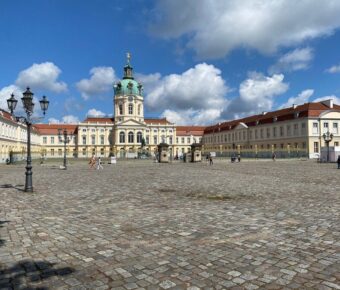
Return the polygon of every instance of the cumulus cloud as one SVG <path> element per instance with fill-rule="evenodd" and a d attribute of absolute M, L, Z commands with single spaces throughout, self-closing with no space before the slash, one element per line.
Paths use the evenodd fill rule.
<path fill-rule="evenodd" d="M 107 115 L 103 112 L 94 108 L 93 108 L 89 110 L 88 109 L 87 116 L 94 117 L 103 117 Z"/>
<path fill-rule="evenodd" d="M 340 65 L 335 65 L 331 67 L 327 69 L 326 68 L 326 72 L 331 73 L 339 73 L 340 71 Z"/>
<path fill-rule="evenodd" d="M 275 74 L 272 76 L 266 76 L 260 73 L 253 72 L 249 74 L 248 78 L 240 84 L 239 91 L 239 96 L 231 100 L 230 103 L 222 115 L 223 117 L 228 119 L 231 118 L 240 117 L 245 115 L 254 114 L 264 111 L 270 111 L 273 107 L 274 101 L 274 97 L 282 94 L 286 92 L 289 88 L 289 84 L 284 82 L 284 74 Z"/>
<path fill-rule="evenodd" d="M 55 118 L 50 118 L 48 119 L 49 123 L 54 124 L 58 124 L 62 123 L 69 124 L 76 124 L 80 122 L 78 117 L 73 115 L 65 115 L 67 116 L 63 116 L 61 121 Z"/>
<path fill-rule="evenodd" d="M 91 77 L 88 79 L 83 79 L 76 83 L 76 87 L 81 93 L 83 99 L 88 100 L 92 96 L 97 96 L 106 93 L 111 89 L 113 84 L 116 79 L 115 72 L 112 67 L 95 67 L 90 70 Z"/>
<path fill-rule="evenodd" d="M 162 114 L 161 116 L 167 118 L 169 121 L 174 123 L 178 125 L 210 125 L 214 123 L 218 122 L 221 115 L 222 109 L 209 109 L 197 110 L 190 109 L 186 110 L 180 110 L 176 111 L 172 110 L 165 110 Z"/>
<path fill-rule="evenodd" d="M 340 105 L 340 98 L 334 95 L 329 95 L 331 96 L 325 96 L 314 99 L 313 102 L 319 102 L 327 100 L 332 99 L 335 104 Z"/>
<path fill-rule="evenodd" d="M 225 103 L 224 96 L 229 90 L 221 76 L 221 71 L 212 65 L 201 63 L 181 74 L 173 74 L 162 77 L 158 74 L 153 77 L 153 82 L 145 83 L 146 97 L 146 104 L 149 108 L 162 110 L 169 109 L 190 109 L 197 110 L 215 108 L 221 108 Z"/>
<path fill-rule="evenodd" d="M 174 74 L 163 76 L 158 73 L 147 75 L 139 75 L 138 79 L 144 84 L 146 94 L 145 103 L 149 109 L 163 111 L 162 115 L 177 124 L 182 124 L 207 122 L 206 118 L 215 119 L 219 117 L 222 110 L 226 105 L 228 101 L 225 97 L 229 89 L 225 82 L 221 76 L 221 71 L 212 65 L 201 63 L 189 69 L 181 74 Z"/>
<path fill-rule="evenodd" d="M 15 84 L 21 88 L 25 88 L 28 86 L 34 89 L 43 89 L 51 91 L 58 93 L 67 91 L 67 87 L 66 83 L 57 80 L 61 72 L 61 71 L 54 63 L 50 62 L 45 62 L 40 64 L 34 64 L 30 67 L 20 72 L 17 79 Z"/>
<path fill-rule="evenodd" d="M 150 24 L 150 30 L 153 35 L 165 38 L 181 38 L 187 40 L 186 47 L 194 50 L 199 58 L 218 58 L 223 57 L 235 48 L 243 47 L 255 49 L 263 53 L 271 53 L 281 46 L 290 46 L 299 44 L 308 39 L 331 35 L 340 25 L 340 1 L 336 0 L 323 1 L 315 0 L 288 1 L 246 0 L 241 1 L 237 0 L 222 1 L 202 0 L 197 5 L 197 0 L 187 0 L 184 5 L 182 0 L 164 0 L 158 2 L 152 13 L 153 20 Z"/>
<path fill-rule="evenodd" d="M 309 89 L 302 91 L 297 97 L 291 97 L 283 104 L 278 108 L 284 108 L 289 107 L 295 104 L 295 105 L 299 105 L 309 102 L 310 97 L 314 94 L 314 90 L 313 89 Z"/>
<path fill-rule="evenodd" d="M 296 49 L 283 55 L 283 56 L 279 58 L 278 62 L 271 67 L 269 69 L 269 73 L 273 74 L 274 73 L 278 73 L 284 71 L 291 71 L 304 70 L 308 68 L 314 56 L 313 51 L 311 48 L 304 48 L 302 49 Z"/>
<path fill-rule="evenodd" d="M 60 122 L 61 121 L 55 118 L 49 118 L 48 121 L 50 124 L 59 124 Z"/>

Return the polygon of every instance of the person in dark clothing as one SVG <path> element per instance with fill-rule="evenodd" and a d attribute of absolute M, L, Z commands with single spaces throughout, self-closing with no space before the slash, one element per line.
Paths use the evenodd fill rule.
<path fill-rule="evenodd" d="M 210 165 L 213 165 L 213 159 L 211 155 L 210 155 L 209 159 L 210 163 Z"/>
<path fill-rule="evenodd" d="M 339 170 L 340 168 L 340 155 L 339 155 L 337 160 L 338 168 Z"/>

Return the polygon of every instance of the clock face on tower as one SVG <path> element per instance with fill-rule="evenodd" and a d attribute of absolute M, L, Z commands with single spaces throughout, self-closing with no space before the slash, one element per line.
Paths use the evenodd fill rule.
<path fill-rule="evenodd" d="M 128 99 L 129 102 L 132 102 L 133 101 L 133 97 L 131 96 L 129 96 Z"/>

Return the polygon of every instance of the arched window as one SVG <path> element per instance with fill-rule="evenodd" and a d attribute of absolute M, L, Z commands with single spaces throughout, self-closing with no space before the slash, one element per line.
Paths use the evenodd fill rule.
<path fill-rule="evenodd" d="M 121 104 L 119 104 L 119 114 L 122 115 L 123 113 L 123 105 Z"/>
<path fill-rule="evenodd" d="M 125 133 L 124 132 L 120 132 L 120 143 L 125 143 Z"/>
<path fill-rule="evenodd" d="M 133 113 L 133 104 L 129 104 L 128 107 L 129 114 L 132 115 Z"/>
<path fill-rule="evenodd" d="M 130 131 L 128 134 L 128 141 L 129 143 L 133 143 L 134 141 L 134 136 L 133 132 Z"/>
<path fill-rule="evenodd" d="M 137 143 L 141 143 L 142 141 L 142 134 L 143 133 L 139 132 L 137 134 Z"/>
<path fill-rule="evenodd" d="M 141 115 L 141 105 L 139 103 L 138 108 L 138 115 Z"/>

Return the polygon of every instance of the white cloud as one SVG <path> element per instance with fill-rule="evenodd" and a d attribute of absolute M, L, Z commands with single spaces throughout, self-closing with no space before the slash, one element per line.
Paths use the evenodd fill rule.
<path fill-rule="evenodd" d="M 4 110 L 8 111 L 7 100 L 8 99 L 10 98 L 12 93 L 14 94 L 16 99 L 18 100 L 17 106 L 18 108 L 21 104 L 21 100 L 20 99 L 22 96 L 22 91 L 18 87 L 14 85 L 10 85 L 10 86 L 3 87 L 0 91 L 0 107 Z"/>
<path fill-rule="evenodd" d="M 78 117 L 73 115 L 65 115 L 67 116 L 63 116 L 62 119 L 62 123 L 68 123 L 73 124 L 78 123 L 80 122 Z"/>
<path fill-rule="evenodd" d="M 291 71 L 304 70 L 308 68 L 314 56 L 313 54 L 313 50 L 310 48 L 305 48 L 301 49 L 296 49 L 292 51 L 287 53 L 281 57 L 280 58 L 276 64 L 269 68 L 269 72 L 272 74 L 273 73 L 278 73 L 284 71 Z"/>
<path fill-rule="evenodd" d="M 69 113 L 75 110 L 78 111 L 82 110 L 84 106 L 82 102 L 79 100 L 73 97 L 69 97 L 71 98 L 67 98 L 64 102 L 64 108 L 67 113 Z"/>
<path fill-rule="evenodd" d="M 169 109 L 181 110 L 190 109 L 196 110 L 207 109 L 214 109 L 223 107 L 225 103 L 224 95 L 229 91 L 221 75 L 221 71 L 212 65 L 201 63 L 181 74 L 173 74 L 162 77 L 159 75 L 153 75 L 153 81 L 144 83 L 147 94 L 146 99 L 146 104 L 149 108 L 162 110 Z"/>
<path fill-rule="evenodd" d="M 271 77 L 262 75 L 261 73 L 252 72 L 247 79 L 240 84 L 239 92 L 239 96 L 233 99 L 230 103 L 227 108 L 223 113 L 223 118 L 229 118 L 240 117 L 245 115 L 254 114 L 264 111 L 270 111 L 273 107 L 274 101 L 274 97 L 282 94 L 286 92 L 289 87 L 288 83 L 284 82 L 284 74 L 275 74 Z"/>
<path fill-rule="evenodd" d="M 147 75 L 139 75 L 138 80 L 144 84 L 146 94 L 145 103 L 149 109 L 163 111 L 162 116 L 177 124 L 200 124 L 210 122 L 219 117 L 221 112 L 228 102 L 225 96 L 229 90 L 225 82 L 221 76 L 221 71 L 212 65 L 201 63 L 189 69 L 181 74 L 172 74 L 163 77 L 158 73 Z"/>
<path fill-rule="evenodd" d="M 91 75 L 90 79 L 83 79 L 76 83 L 77 88 L 81 93 L 83 99 L 88 100 L 92 96 L 96 95 L 96 96 L 101 94 L 106 93 L 111 89 L 113 84 L 116 79 L 115 72 L 112 67 L 95 67 L 90 70 Z"/>
<path fill-rule="evenodd" d="M 210 125 L 215 123 L 218 122 L 221 114 L 222 109 L 213 109 L 197 110 L 190 109 L 186 110 L 180 110 L 176 111 L 170 110 L 166 110 L 162 113 L 162 117 L 166 117 L 169 121 L 174 123 L 177 125 Z"/>
<path fill-rule="evenodd" d="M 67 91 L 67 87 L 66 83 L 57 81 L 61 71 L 56 65 L 51 62 L 47 62 L 39 64 L 34 64 L 30 67 L 20 72 L 16 81 L 16 85 L 22 88 L 26 88 L 28 86 L 34 89 L 43 89 L 51 91 L 58 93 Z"/>
<path fill-rule="evenodd" d="M 326 100 L 332 99 L 335 104 L 340 105 L 340 98 L 334 95 L 329 95 L 331 96 L 325 96 L 314 99 L 313 102 L 318 102 Z"/>
<path fill-rule="evenodd" d="M 283 104 L 278 108 L 286 108 L 292 106 L 293 104 L 300 105 L 309 102 L 309 98 L 313 95 L 314 91 L 313 89 L 309 89 L 302 91 L 298 96 L 294 97 L 290 97 L 287 101 L 287 102 Z"/>
<path fill-rule="evenodd" d="M 60 122 L 61 121 L 55 118 L 49 118 L 48 121 L 50 124 L 59 124 Z"/>
<path fill-rule="evenodd" d="M 193 49 L 200 58 L 222 58 L 232 50 L 239 47 L 255 49 L 263 53 L 271 53 L 281 46 L 290 46 L 299 44 L 308 39 L 331 35 L 340 25 L 340 1 L 336 0 L 321 1 L 317 0 L 286 1 L 248 0 L 231 0 L 227 1 L 201 0 L 198 5 L 196 0 L 187 0 L 184 5 L 182 0 L 164 0 L 159 2 L 152 12 L 154 19 L 150 26 L 150 30 L 154 35 L 165 38 L 179 38 L 183 36 L 187 41 L 186 47 Z"/>
<path fill-rule="evenodd" d="M 339 73 L 340 71 L 340 65 L 335 65 L 331 67 L 327 69 L 326 68 L 326 72 L 331 73 Z"/>
<path fill-rule="evenodd" d="M 87 113 L 87 116 L 94 117 L 102 117 L 106 116 L 106 114 L 99 110 L 97 110 L 94 108 L 90 109 Z"/>

